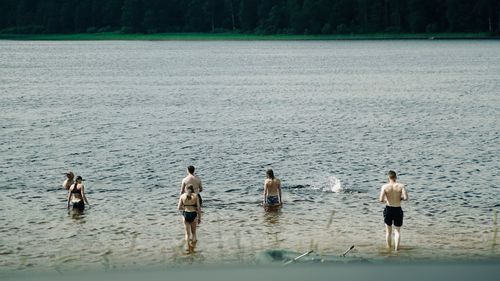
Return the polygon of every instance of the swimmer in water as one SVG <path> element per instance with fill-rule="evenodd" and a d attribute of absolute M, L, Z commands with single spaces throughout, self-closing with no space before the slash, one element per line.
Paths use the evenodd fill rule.
<path fill-rule="evenodd" d="M 408 200 L 408 196 L 405 184 L 403 184 L 396 182 L 397 176 L 394 171 L 390 170 L 388 173 L 388 178 L 389 182 L 381 187 L 379 198 L 379 201 L 386 204 L 386 206 L 383 212 L 384 220 L 386 228 L 386 240 L 387 246 L 390 250 L 392 247 L 392 224 L 394 224 L 395 251 L 398 251 L 400 242 L 400 229 L 403 224 L 403 211 L 401 207 L 401 200 L 405 201 Z"/>
<path fill-rule="evenodd" d="M 186 187 L 190 185 L 192 185 L 194 189 L 194 193 L 196 193 L 200 202 L 199 201 L 200 207 L 201 207 L 203 203 L 202 200 L 200 193 L 201 192 L 203 191 L 203 188 L 201 180 L 198 176 L 194 175 L 195 170 L 194 166 L 191 165 L 187 167 L 187 176 L 183 179 L 181 184 L 180 195 L 181 195 L 186 192 Z"/>
<path fill-rule="evenodd" d="M 86 197 L 84 189 L 83 180 L 81 176 L 77 176 L 74 184 L 70 186 L 69 191 L 68 189 L 67 204 L 67 208 L 69 209 L 71 204 L 72 209 L 74 210 L 83 211 L 85 207 L 85 203 L 90 206 Z"/>
<path fill-rule="evenodd" d="M 185 240 L 188 246 L 189 252 L 193 251 L 197 241 L 196 230 L 197 224 L 201 223 L 201 210 L 198 197 L 194 191 L 194 187 L 191 185 L 186 186 L 186 192 L 181 195 L 179 199 L 178 206 L 178 210 L 182 211 L 184 227 L 185 231 Z"/>
<path fill-rule="evenodd" d="M 264 185 L 263 201 L 263 205 L 266 207 L 272 207 L 281 206 L 282 204 L 281 181 L 277 178 L 275 178 L 274 173 L 272 169 L 268 169 L 266 173 L 266 179 Z"/>
<path fill-rule="evenodd" d="M 63 182 L 62 186 L 67 190 L 74 184 L 74 173 L 70 171 L 69 170 L 66 174 L 67 179 Z"/>

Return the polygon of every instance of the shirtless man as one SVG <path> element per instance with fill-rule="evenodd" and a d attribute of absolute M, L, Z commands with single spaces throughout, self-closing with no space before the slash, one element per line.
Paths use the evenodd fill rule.
<path fill-rule="evenodd" d="M 384 214 L 384 221 L 386 225 L 386 242 L 389 249 L 392 247 L 392 224 L 394 223 L 394 228 L 395 250 L 398 251 L 400 242 L 400 228 L 403 223 L 403 211 L 401 207 L 401 200 L 405 201 L 408 200 L 408 196 L 407 191 L 405 185 L 400 183 L 396 182 L 397 176 L 394 171 L 390 170 L 388 173 L 389 182 L 381 187 L 381 189 L 379 197 L 379 201 L 386 204 L 383 214 Z"/>
<path fill-rule="evenodd" d="M 187 167 L 187 171 L 188 175 L 183 179 L 181 184 L 180 195 L 181 195 L 186 192 L 186 188 L 187 186 L 192 185 L 195 193 L 198 195 L 199 203 L 200 207 L 202 204 L 202 199 L 199 193 L 203 191 L 203 189 L 202 184 L 200 179 L 198 176 L 194 175 L 195 167 L 191 165 Z"/>
<path fill-rule="evenodd" d="M 272 169 L 268 169 L 266 173 L 266 179 L 264 184 L 263 203 L 264 206 L 267 207 L 279 206 L 282 205 L 281 183 L 280 180 L 274 177 L 274 173 Z"/>
<path fill-rule="evenodd" d="M 66 177 L 67 177 L 65 181 L 64 181 L 62 185 L 67 191 L 74 183 L 74 173 L 70 171 L 66 173 Z"/>

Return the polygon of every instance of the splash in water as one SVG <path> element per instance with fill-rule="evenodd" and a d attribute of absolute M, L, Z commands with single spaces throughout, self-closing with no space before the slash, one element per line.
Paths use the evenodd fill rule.
<path fill-rule="evenodd" d="M 340 180 L 337 177 L 333 176 L 329 176 L 328 179 L 327 185 L 323 188 L 323 191 L 328 192 L 333 192 L 337 193 L 343 190 Z"/>
<path fill-rule="evenodd" d="M 343 191 L 343 190 L 340 179 L 334 176 L 329 176 L 325 178 L 327 179 L 322 179 L 321 181 L 311 184 L 311 188 L 317 190 L 321 190 L 324 192 L 333 192 L 337 193 Z"/>

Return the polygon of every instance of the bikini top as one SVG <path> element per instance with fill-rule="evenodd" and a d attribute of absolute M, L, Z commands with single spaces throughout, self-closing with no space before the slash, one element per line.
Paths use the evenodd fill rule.
<path fill-rule="evenodd" d="M 78 194 L 82 195 L 81 193 L 81 189 L 77 189 L 77 185 L 75 183 L 72 187 L 71 192 L 71 194 Z"/>

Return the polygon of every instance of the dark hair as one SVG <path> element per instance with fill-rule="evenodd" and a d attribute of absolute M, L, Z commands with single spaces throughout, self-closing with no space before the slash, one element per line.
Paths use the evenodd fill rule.
<path fill-rule="evenodd" d="M 187 167 L 188 172 L 191 174 L 193 174 L 195 170 L 195 167 L 191 165 Z"/>
<path fill-rule="evenodd" d="M 267 177 L 271 179 L 272 179 L 276 178 L 274 177 L 274 173 L 272 169 L 268 169 L 266 172 Z"/>
<path fill-rule="evenodd" d="M 188 185 L 186 189 L 192 191 L 190 192 L 194 193 L 194 189 L 193 185 Z M 189 200 L 191 200 L 191 198 L 190 194 L 186 194 L 186 198 Z"/>
<path fill-rule="evenodd" d="M 392 170 L 389 170 L 388 174 L 389 178 L 394 180 L 395 179 L 397 178 L 396 172 Z"/>
<path fill-rule="evenodd" d="M 73 179 L 74 178 L 74 174 L 71 172 L 67 172 L 69 173 L 66 173 L 67 178 L 69 179 Z"/>
<path fill-rule="evenodd" d="M 74 182 L 75 183 L 71 185 L 69 189 L 69 190 L 73 190 L 77 188 L 79 179 L 81 181 L 83 180 L 81 176 L 77 176 Z"/>

